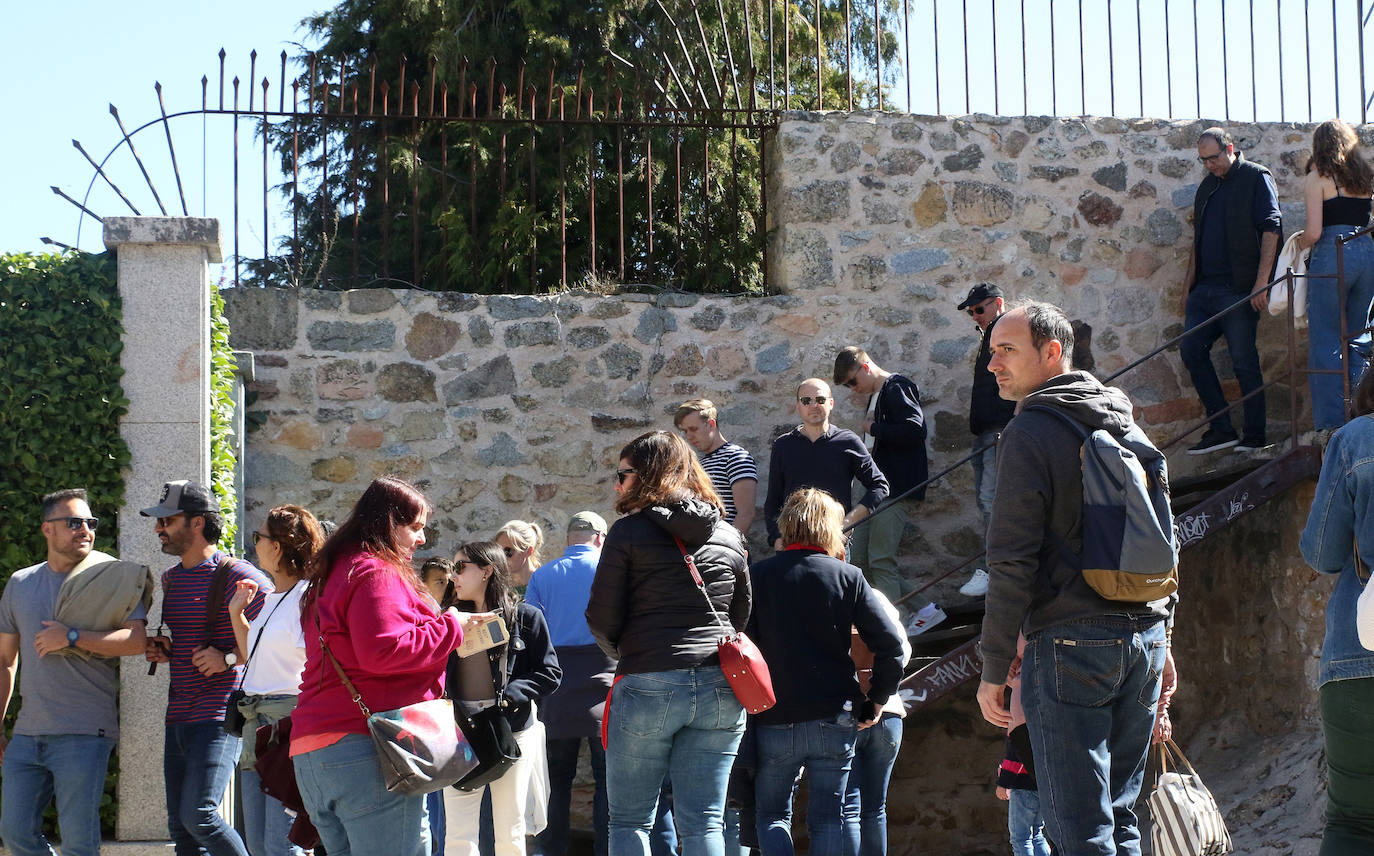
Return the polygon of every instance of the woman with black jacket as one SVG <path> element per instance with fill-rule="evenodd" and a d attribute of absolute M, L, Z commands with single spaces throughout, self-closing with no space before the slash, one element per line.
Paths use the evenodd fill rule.
<path fill-rule="evenodd" d="M 557 689 L 562 675 L 541 610 L 516 600 L 509 584 L 504 552 L 496 542 L 482 541 L 462 545 L 455 558 L 454 595 L 461 609 L 464 603 L 475 612 L 500 611 L 509 635 L 509 642 L 468 656 L 449 658 L 448 689 L 450 696 L 469 713 L 494 705 L 504 713 L 521 749 L 521 758 L 498 779 L 478 790 L 450 792 L 446 805 L 448 839 L 457 842 L 456 856 L 478 856 L 479 820 L 483 792 L 490 790 L 497 856 L 524 856 L 526 837 L 525 818 L 534 758 L 544 758 L 541 749 L 528 743 L 534 721 L 533 703 Z"/>
<path fill-rule="evenodd" d="M 902 635 L 857 567 L 844 562 L 843 507 L 826 492 L 806 487 L 790 494 L 778 518 L 785 550 L 751 567 L 759 598 L 748 629 L 768 664 L 778 703 L 755 717 L 758 767 L 755 782 L 756 827 L 763 856 L 792 856 L 791 820 L 794 785 L 804 767 L 809 781 L 808 824 L 811 854 L 860 853 L 859 825 L 845 825 L 843 808 L 859 728 L 876 724 L 880 708 L 897 689 L 902 675 Z M 862 692 L 850 654 L 853 630 L 874 655 L 868 693 Z"/>
<path fill-rule="evenodd" d="M 751 598 L 745 548 L 740 534 L 723 520 L 723 506 L 694 453 L 680 437 L 662 430 L 643 434 L 621 450 L 617 479 L 617 510 L 625 515 L 611 526 L 604 543 L 586 614 L 591 632 L 606 653 L 618 661 L 617 676 L 605 714 L 606 761 L 609 808 L 610 856 L 647 856 L 656 803 L 664 776 L 671 776 L 675 816 L 685 856 L 722 853 L 723 817 L 728 779 L 745 725 L 745 713 L 720 669 L 717 646 L 725 622 L 740 630 L 748 620 Z M 704 592 L 695 585 L 683 553 L 691 553 L 704 583 Z"/>

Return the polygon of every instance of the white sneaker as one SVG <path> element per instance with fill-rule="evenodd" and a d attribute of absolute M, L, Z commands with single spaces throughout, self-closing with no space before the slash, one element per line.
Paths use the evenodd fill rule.
<path fill-rule="evenodd" d="M 938 625 L 946 619 L 947 615 L 936 603 L 930 603 L 918 611 L 909 621 L 906 628 L 908 636 L 915 636 L 923 633 Z"/>
<path fill-rule="evenodd" d="M 978 597 L 985 596 L 988 590 L 989 574 L 984 568 L 976 568 L 968 581 L 959 588 L 959 593 L 969 597 Z"/>

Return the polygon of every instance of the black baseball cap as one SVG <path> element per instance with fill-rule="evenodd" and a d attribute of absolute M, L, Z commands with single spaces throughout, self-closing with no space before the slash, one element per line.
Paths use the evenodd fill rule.
<path fill-rule="evenodd" d="M 156 506 L 144 509 L 139 513 L 146 517 L 169 517 L 179 513 L 186 513 L 192 515 L 210 513 L 221 513 L 221 506 L 208 488 L 200 484 L 186 480 L 178 480 L 165 483 L 162 490 L 160 503 Z"/>
<path fill-rule="evenodd" d="M 1000 287 L 991 283 L 979 283 L 971 288 L 963 302 L 957 306 L 957 310 L 964 310 L 993 297 L 1003 297 L 1004 293 Z"/>

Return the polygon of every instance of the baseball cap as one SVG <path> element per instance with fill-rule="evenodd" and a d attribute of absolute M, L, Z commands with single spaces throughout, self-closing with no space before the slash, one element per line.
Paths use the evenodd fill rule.
<path fill-rule="evenodd" d="M 178 480 L 165 483 L 163 487 L 160 501 L 157 506 L 144 509 L 139 513 L 146 517 L 169 517 L 179 513 L 202 514 L 210 512 L 221 513 L 221 507 L 208 488 L 200 484 L 186 480 Z"/>
<path fill-rule="evenodd" d="M 1003 297 L 1004 293 L 1000 287 L 991 283 L 979 283 L 972 287 L 964 301 L 957 306 L 957 310 L 964 310 L 993 297 Z"/>
<path fill-rule="evenodd" d="M 570 519 L 567 529 L 568 533 L 577 532 L 594 532 L 602 534 L 607 533 L 607 525 L 603 517 L 593 512 L 583 511 L 575 514 Z"/>

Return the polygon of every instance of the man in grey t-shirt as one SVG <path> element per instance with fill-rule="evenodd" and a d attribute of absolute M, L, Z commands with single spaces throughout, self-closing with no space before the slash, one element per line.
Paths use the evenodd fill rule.
<path fill-rule="evenodd" d="M 43 499 L 41 529 L 47 542 L 47 561 L 13 573 L 0 598 L 0 711 L 8 707 L 21 654 L 24 664 L 20 682 L 22 704 L 11 740 L 0 737 L 0 836 L 13 856 L 49 856 L 53 851 L 42 831 L 42 814 L 55 794 L 64 856 L 91 856 L 98 853 L 100 841 L 99 809 L 109 756 L 118 734 L 116 703 L 117 675 L 115 658 L 144 653 L 147 600 L 136 584 L 103 587 L 91 582 L 76 599 L 127 597 L 133 604 L 123 623 L 109 628 L 68 627 L 56 620 L 59 593 L 75 569 L 84 574 L 94 563 L 111 561 L 111 557 L 92 552 L 96 525 L 82 488 L 54 492 Z M 85 614 L 107 611 L 107 603 L 86 605 Z"/>

